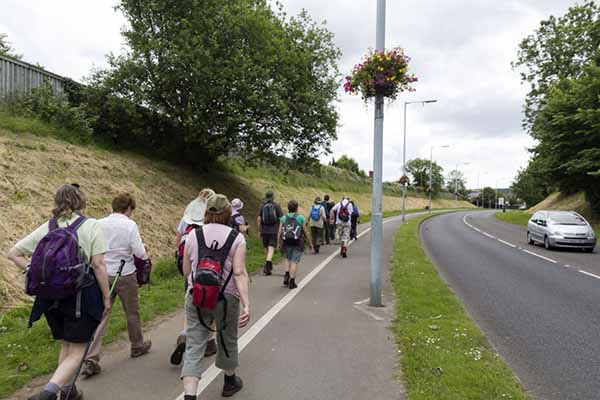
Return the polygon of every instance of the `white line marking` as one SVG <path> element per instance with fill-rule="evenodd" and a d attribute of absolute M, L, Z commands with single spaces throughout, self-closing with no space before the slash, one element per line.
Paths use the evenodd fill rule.
<path fill-rule="evenodd" d="M 593 274 L 583 270 L 579 270 L 580 273 L 584 274 L 597 279 L 600 279 L 600 276 Z"/>
<path fill-rule="evenodd" d="M 370 298 L 368 298 L 366 299 L 352 303 L 355 305 L 360 305 L 364 304 L 370 300 Z"/>
<path fill-rule="evenodd" d="M 530 251 L 526 249 L 522 249 L 522 251 L 526 253 L 542 259 L 550 262 L 556 264 L 557 262 L 557 261 L 544 256 L 534 252 Z"/>
<path fill-rule="evenodd" d="M 378 321 L 380 321 L 384 320 L 384 318 L 379 316 L 367 309 L 363 306 L 357 305 L 352 306 L 359 311 L 363 312 L 364 313 L 369 316 Z"/>
<path fill-rule="evenodd" d="M 483 235 L 484 235 L 492 239 L 496 239 L 496 237 L 486 232 L 483 232 L 482 230 Z"/>
<path fill-rule="evenodd" d="M 513 248 L 517 248 L 517 246 L 515 245 L 498 238 L 497 240 L 501 243 L 502 243 L 508 246 Z"/>
<path fill-rule="evenodd" d="M 269 310 L 238 339 L 238 352 L 242 352 L 247 345 L 256 337 L 283 308 L 293 300 L 308 283 L 336 257 L 340 254 L 336 251 L 330 255 L 320 264 L 308 274 L 305 278 L 300 281 L 296 290 L 291 291 Z M 197 391 L 198 396 L 223 372 L 212 363 L 203 373 Z M 384 224 L 395 221 L 402 217 L 394 217 L 383 221 Z M 370 232 L 371 228 L 367 228 L 356 237 L 359 238 Z M 175 400 L 184 400 L 184 393 L 181 393 Z M 350 245 L 355 242 L 352 241 L 348 244 Z"/>

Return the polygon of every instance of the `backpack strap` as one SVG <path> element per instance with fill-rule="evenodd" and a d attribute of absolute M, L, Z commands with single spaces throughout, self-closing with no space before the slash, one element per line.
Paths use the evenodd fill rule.
<path fill-rule="evenodd" d="M 75 220 L 71 225 L 69 225 L 67 229 L 68 229 L 71 231 L 76 232 L 79 228 L 86 220 L 87 218 L 83 216 L 81 216 Z"/>
<path fill-rule="evenodd" d="M 59 228 L 59 226 L 56 218 L 53 218 L 49 220 L 48 225 L 49 232 L 50 232 Z"/>

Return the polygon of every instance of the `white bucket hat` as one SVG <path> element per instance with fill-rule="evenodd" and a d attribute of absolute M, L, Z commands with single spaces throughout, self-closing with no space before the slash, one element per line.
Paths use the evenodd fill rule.
<path fill-rule="evenodd" d="M 236 198 L 232 200 L 231 205 L 233 213 L 235 213 L 242 209 L 244 206 L 243 202 L 238 198 Z"/>
<path fill-rule="evenodd" d="M 200 198 L 196 198 L 191 202 L 188 205 L 185 210 L 183 218 L 185 223 L 189 225 L 200 225 L 203 223 L 206 210 L 206 201 Z"/>

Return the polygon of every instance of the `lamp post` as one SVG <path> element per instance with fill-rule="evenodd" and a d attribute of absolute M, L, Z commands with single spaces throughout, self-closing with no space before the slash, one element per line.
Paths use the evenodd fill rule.
<path fill-rule="evenodd" d="M 407 127 L 407 105 L 412 104 L 422 104 L 424 108 L 426 103 L 433 103 L 437 102 L 437 99 L 430 99 L 432 100 L 412 101 L 408 102 L 404 102 L 404 124 L 403 147 L 403 176 L 406 176 L 406 149 Z M 402 213 L 402 221 L 405 222 L 406 208 L 407 184 L 407 182 L 404 182 L 403 185 Z"/>
<path fill-rule="evenodd" d="M 433 154 L 433 149 L 436 148 L 448 148 L 451 146 L 449 145 L 445 145 L 441 146 L 431 146 L 430 151 L 430 166 L 429 187 L 429 213 L 433 212 L 432 211 L 432 189 L 433 191 L 432 184 L 432 174 Z"/>
<path fill-rule="evenodd" d="M 382 183 L 383 133 L 384 103 L 383 93 L 377 93 L 375 100 L 374 135 L 373 183 L 371 236 L 370 273 L 370 305 L 376 307 L 382 306 L 382 298 L 381 294 L 382 286 L 382 268 L 383 232 L 382 209 Z M 386 0 L 377 0 L 376 44 L 376 51 L 385 52 L 385 28 Z"/>

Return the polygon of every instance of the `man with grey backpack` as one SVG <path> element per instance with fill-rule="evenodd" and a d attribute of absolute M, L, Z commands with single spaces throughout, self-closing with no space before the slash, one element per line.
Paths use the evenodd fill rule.
<path fill-rule="evenodd" d="M 286 260 L 286 270 L 283 282 L 283 285 L 291 289 L 297 288 L 296 280 L 296 276 L 298 265 L 304 252 L 305 244 L 307 241 L 312 251 L 313 247 L 310 233 L 307 228 L 306 219 L 303 215 L 298 214 L 298 202 L 295 200 L 290 200 L 288 204 L 288 214 L 282 216 L 278 237 L 278 247 L 281 247 L 283 253 Z"/>
<path fill-rule="evenodd" d="M 263 271 L 265 275 L 271 275 L 273 267 L 272 260 L 278 241 L 278 233 L 280 226 L 280 220 L 283 214 L 280 206 L 274 200 L 274 193 L 271 191 L 267 191 L 264 202 L 261 206 L 257 220 L 257 224 L 262 241 L 266 256 L 266 260 Z"/>

